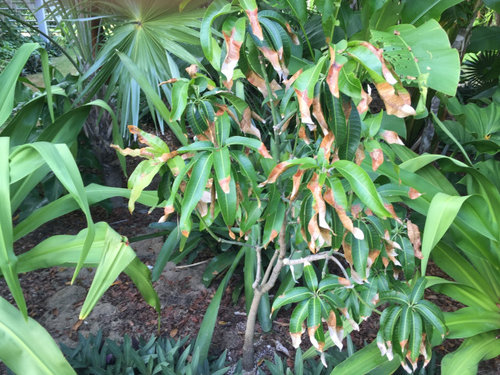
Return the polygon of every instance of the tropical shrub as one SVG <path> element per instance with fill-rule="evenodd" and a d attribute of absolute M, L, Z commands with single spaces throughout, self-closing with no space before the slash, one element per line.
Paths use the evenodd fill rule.
<path fill-rule="evenodd" d="M 429 362 L 431 344 L 439 342 L 446 333 L 440 310 L 423 298 L 426 280 L 417 276 L 420 241 L 418 229 L 407 217 L 406 199 L 418 206 L 427 192 L 381 175 L 382 166 L 398 175 L 396 155 L 389 145 L 401 144 L 405 133 L 403 117 L 427 117 L 426 100 L 429 89 L 454 96 L 459 78 L 459 54 L 450 47 L 447 35 L 435 20 L 450 4 L 436 7 L 426 14 L 429 2 L 363 2 L 356 12 L 345 2 L 314 2 L 309 12 L 305 1 L 256 2 L 252 0 L 241 0 L 237 6 L 216 0 L 207 9 L 201 25 L 201 43 L 211 74 L 200 73 L 194 65 L 187 69 L 190 78 L 180 75 L 163 83 L 172 87 L 172 105 L 169 110 L 130 59 L 120 53 L 122 61 L 184 146 L 172 152 L 162 140 L 135 127 L 129 129 L 146 146 L 137 150 L 116 148 L 125 155 L 145 157 L 128 181 L 132 192 L 129 208 L 134 209 L 134 197 L 159 173 L 162 177 L 163 221 L 178 211 L 177 227 L 169 236 L 163 251 L 183 250 L 193 229 L 206 231 L 221 244 L 234 245 L 232 262 L 207 312 L 195 345 L 207 350 L 222 292 L 239 262 L 244 258 L 244 287 L 248 314 L 243 363 L 246 372 L 253 368 L 253 331 L 258 314 L 261 326 L 270 329 L 269 315 L 288 304 L 298 303 L 291 315 L 290 330 L 294 346 L 299 346 L 305 324 L 311 343 L 320 353 L 332 342 L 341 348 L 343 337 L 374 312 L 379 301 L 390 303 L 382 313 L 378 344 L 396 369 L 400 362 L 410 371 L 406 358 L 415 369 L 420 353 Z M 376 114 L 368 110 L 375 90 L 386 108 Z M 384 364 L 375 344 L 367 354 Z M 278 281 L 279 287 L 271 309 L 269 292 Z M 323 322 L 328 326 L 329 337 L 325 337 Z M 222 31 L 222 47 L 216 31 Z"/>
<path fill-rule="evenodd" d="M 71 126 L 81 121 L 82 113 L 70 111 L 63 115 L 64 121 L 56 121 L 40 133 L 37 142 L 23 143 L 30 137 L 33 130 L 31 115 L 38 117 L 24 107 L 19 109 L 16 116 L 11 116 L 14 99 L 15 84 L 24 63 L 30 54 L 39 45 L 27 44 L 20 49 L 0 76 L 3 84 L 0 90 L 0 124 L 12 118 L 2 129 L 0 139 L 0 195 L 3 203 L 0 208 L 0 275 L 4 278 L 18 309 L 4 299 L 0 298 L 0 359 L 16 373 L 70 374 L 74 373 L 47 332 L 29 316 L 18 274 L 57 265 L 75 267 L 72 283 L 83 266 L 96 267 L 96 273 L 80 314 L 80 319 L 85 319 L 102 295 L 123 270 L 129 275 L 148 302 L 159 311 L 159 302 L 150 280 L 150 271 L 136 256 L 127 239 L 121 236 L 105 223 L 94 223 L 91 216 L 89 205 L 114 196 L 130 197 L 129 190 L 95 185 L 84 186 L 72 154 L 67 144 L 50 143 L 46 140 L 71 142 Z M 88 227 L 75 236 L 52 236 L 22 254 L 14 253 L 14 243 L 47 222 L 78 208 L 85 214 Z M 54 174 L 64 188 L 67 194 L 45 205 L 20 216 L 21 206 L 34 188 L 50 174 Z M 156 194 L 149 195 L 145 193 L 138 199 L 150 205 L 156 202 Z"/>

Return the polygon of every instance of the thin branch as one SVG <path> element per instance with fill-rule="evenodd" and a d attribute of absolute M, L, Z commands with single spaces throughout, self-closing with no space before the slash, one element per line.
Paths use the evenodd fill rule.
<path fill-rule="evenodd" d="M 261 249 L 263 249 L 259 246 L 256 250 L 257 260 L 257 264 L 256 277 L 255 281 L 252 285 L 253 290 L 254 289 L 260 284 L 262 275 L 262 266 Z"/>
<path fill-rule="evenodd" d="M 189 264 L 188 265 L 176 266 L 175 269 L 185 269 L 201 265 L 209 262 L 212 259 L 208 259 L 206 260 L 200 261 L 195 263 Z"/>
<path fill-rule="evenodd" d="M 278 257 L 279 251 L 275 251 L 272 257 L 260 284 L 259 287 L 261 287 L 265 285 L 266 284 L 275 265 L 274 263 Z"/>

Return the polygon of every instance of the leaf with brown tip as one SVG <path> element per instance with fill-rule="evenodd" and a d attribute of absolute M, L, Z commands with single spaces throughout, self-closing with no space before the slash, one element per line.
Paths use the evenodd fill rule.
<path fill-rule="evenodd" d="M 416 111 L 411 105 L 411 98 L 408 92 L 401 86 L 397 93 L 394 86 L 385 81 L 380 83 L 375 83 L 376 88 L 386 107 L 387 114 L 396 116 L 400 118 L 403 118 L 416 115 Z"/>
<path fill-rule="evenodd" d="M 384 155 L 382 149 L 377 148 L 370 151 L 370 156 L 372 159 L 372 170 L 375 171 L 376 171 L 381 164 L 383 164 L 384 160 Z"/>

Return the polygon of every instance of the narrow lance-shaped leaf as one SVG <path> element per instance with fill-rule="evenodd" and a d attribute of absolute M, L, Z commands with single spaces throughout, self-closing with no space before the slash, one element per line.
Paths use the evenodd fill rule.
<path fill-rule="evenodd" d="M 10 170 L 9 156 L 10 146 L 9 138 L 4 137 L 0 137 L 0 197 L 2 197 L 3 202 L 0 208 L 0 268 L 9 288 L 9 289 L 25 319 L 28 318 L 26 303 L 24 297 L 19 281 L 17 273 L 17 260 L 13 248 L 13 239 L 12 216 L 10 200 L 10 178 L 9 174 Z"/>
<path fill-rule="evenodd" d="M 226 4 L 222 7 L 220 7 L 220 3 L 216 2 L 212 2 L 207 8 L 200 27 L 200 43 L 205 56 L 212 66 L 218 70 L 220 66 L 220 61 L 221 49 L 215 40 L 212 36 L 212 24 L 217 17 L 231 12 L 231 4 Z"/>
<path fill-rule="evenodd" d="M 181 215 L 179 223 L 182 235 L 186 238 L 189 236 L 190 230 L 190 225 L 189 220 L 192 212 L 201 198 L 204 191 L 212 168 L 213 156 L 211 153 L 201 153 L 193 166 L 192 172 L 184 194 L 184 197 L 181 206 Z"/>
<path fill-rule="evenodd" d="M 442 193 L 437 193 L 433 198 L 430 204 L 424 229 L 422 244 L 422 253 L 423 257 L 421 266 L 422 270 L 422 276 L 425 276 L 427 264 L 432 250 L 440 240 L 453 222 L 461 206 L 470 197 L 453 196 Z"/>
<path fill-rule="evenodd" d="M 226 46 L 226 56 L 221 67 L 221 71 L 226 78 L 224 85 L 230 90 L 232 86 L 232 81 L 234 70 L 238 62 L 240 54 L 240 51 L 245 35 L 246 18 L 242 18 L 236 19 L 232 17 L 226 20 L 223 25 L 222 31 Z"/>
<path fill-rule="evenodd" d="M 304 322 L 307 317 L 309 310 L 309 304 L 312 299 L 305 299 L 298 304 L 294 309 L 291 315 L 290 320 L 289 329 L 292 341 L 293 348 L 299 348 L 301 341 L 301 337 L 304 330 L 303 326 Z"/>
<path fill-rule="evenodd" d="M 26 318 L 18 310 L 4 299 L 0 297 L 0 360 L 11 370 L 18 374 L 35 374 L 72 375 L 76 373 L 65 359 L 58 346 L 47 331 L 32 318 Z"/>
<path fill-rule="evenodd" d="M 273 301 L 271 313 L 283 306 L 291 303 L 298 302 L 302 301 L 307 298 L 313 296 L 313 294 L 308 288 L 304 287 L 296 287 L 275 298 L 274 303 Z"/>
<path fill-rule="evenodd" d="M 251 29 L 253 33 L 261 42 L 264 38 L 261 26 L 259 22 L 258 15 L 258 10 L 257 5 L 255 0 L 240 0 L 240 5 L 242 6 L 246 13 L 250 23 Z"/>
<path fill-rule="evenodd" d="M 363 169 L 352 162 L 344 160 L 340 160 L 333 163 L 334 168 L 341 173 L 349 182 L 353 190 L 361 201 L 379 217 L 390 217 L 391 215 L 389 211 L 385 207 L 372 181 L 367 173 Z"/>
<path fill-rule="evenodd" d="M 181 117 L 185 109 L 187 104 L 188 96 L 189 82 L 184 80 L 178 80 L 173 83 L 172 94 L 172 111 L 170 115 L 170 121 L 178 121 Z"/>
<path fill-rule="evenodd" d="M 294 83 L 294 87 L 299 105 L 302 123 L 310 124 L 314 123 L 310 116 L 310 107 L 313 102 L 315 86 L 318 82 L 321 71 L 326 60 L 326 57 L 322 57 L 315 66 L 309 68 L 301 73 Z"/>

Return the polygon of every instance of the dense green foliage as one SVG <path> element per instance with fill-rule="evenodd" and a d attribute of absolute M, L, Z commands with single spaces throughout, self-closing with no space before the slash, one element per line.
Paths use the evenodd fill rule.
<path fill-rule="evenodd" d="M 61 76 L 49 68 L 48 54 L 35 43 L 21 46 L 0 76 L 0 163 L 0 195 L 6 203 L 1 209 L 0 268 L 20 311 L 2 300 L 5 320 L 22 314 L 14 332 L 1 331 L 8 341 L 31 342 L 28 324 L 44 330 L 29 319 L 17 275 L 41 267 L 64 264 L 76 266 L 97 266 L 97 273 L 79 317 L 84 318 L 117 275 L 126 271 L 152 306 L 159 306 L 151 281 L 158 279 L 167 261 L 187 259 L 202 237 L 221 248 L 202 278 L 208 285 L 216 274 L 227 271 L 210 304 L 195 342 L 183 352 L 194 355 L 190 364 L 176 357 L 187 372 L 208 371 L 206 360 L 222 296 L 232 274 L 242 272 L 247 319 L 242 366 L 247 373 L 253 371 L 253 336 L 256 321 L 268 332 L 279 309 L 289 306 L 292 345 L 298 347 L 306 330 L 312 347 L 302 358 L 318 355 L 332 374 L 389 373 L 420 370 L 432 360 L 432 348 L 447 338 L 465 338 L 462 347 L 442 359 L 442 374 L 475 374 L 479 361 L 499 355 L 500 304 L 500 161 L 500 90 L 498 84 L 498 1 L 394 1 L 216 0 L 199 9 L 197 1 L 177 1 L 166 7 L 154 0 L 105 5 L 91 2 L 80 8 L 71 0 L 55 2 L 55 12 L 80 21 L 64 24 L 68 44 L 81 52 L 78 58 L 79 80 Z M 151 274 L 121 237 L 105 223 L 93 224 L 88 206 L 113 196 L 126 196 L 130 212 L 138 202 L 165 210 L 159 226 L 170 231 Z M 82 127 L 92 139 L 102 134 L 97 121 L 89 126 L 91 107 L 109 112 L 112 124 L 104 132 L 115 150 L 123 156 L 144 158 L 129 177 L 128 190 L 97 185 L 84 186 L 73 158 Z M 78 235 L 51 237 L 21 256 L 14 254 L 12 243 L 50 219 L 80 208 L 88 219 L 88 227 Z M 373 314 L 381 315 L 377 341 L 357 351 L 332 357 L 324 354 L 335 344 L 341 351 L 347 336 Z M 45 87 L 30 98 L 17 80 L 25 64 L 35 50 L 40 52 Z M 33 342 L 32 366 L 64 366 L 49 373 L 72 373 L 52 342 L 49 356 Z M 62 186 L 41 208 L 34 209 L 29 193 L 53 174 Z M 156 136 L 140 129 L 140 119 L 147 111 L 162 132 L 165 122 L 182 147 L 174 149 Z M 149 350 L 160 341 L 147 342 L 137 358 L 128 340 L 121 348 L 113 344 L 105 348 L 154 369 Z M 423 296 L 427 287 L 467 305 L 455 312 L 442 312 Z M 16 372 L 24 369 L 6 345 L 0 347 L 0 357 Z M 103 363 L 104 351 L 90 355 L 82 346 L 74 358 Z M 426 274 L 430 259 L 449 276 L 449 280 Z M 122 137 L 127 126 L 140 146 L 125 149 Z M 103 35 L 95 40 L 91 27 L 94 16 Z M 145 191 L 158 174 L 162 180 L 157 191 Z M 272 372 L 287 371 L 279 360 L 268 366 Z M 159 340 L 175 352 L 184 344 Z M 108 102 L 119 112 L 118 122 Z M 19 208 L 19 223 L 11 220 Z M 44 331 L 39 340 L 51 342 Z M 103 12 L 115 17 L 98 19 Z M 103 100 L 90 101 L 98 93 Z"/>

